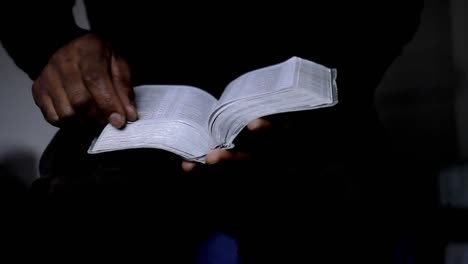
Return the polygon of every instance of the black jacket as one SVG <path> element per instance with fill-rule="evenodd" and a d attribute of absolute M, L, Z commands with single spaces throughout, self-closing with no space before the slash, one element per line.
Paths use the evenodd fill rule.
<path fill-rule="evenodd" d="M 231 79 L 248 70 L 281 61 L 294 55 L 303 57 L 336 68 L 343 77 L 353 74 L 366 77 L 363 82 L 376 78 L 401 51 L 402 47 L 408 42 L 416 30 L 422 1 L 388 1 L 384 3 L 362 3 L 344 4 L 339 1 L 313 1 L 309 3 L 289 2 L 285 4 L 271 4 L 267 6 L 243 3 L 209 6 L 205 4 L 159 3 L 111 1 L 86 1 L 91 30 L 106 38 L 130 63 L 134 73 L 134 83 L 184 83 L 205 87 L 214 93 L 219 92 Z M 32 79 L 36 78 L 55 50 L 84 32 L 75 25 L 71 10 L 74 1 L 47 1 L 39 3 L 25 3 L 16 0 L 14 6 L 5 8 L 2 16 L 8 19 L 3 25 L 2 42 L 20 68 L 27 72 Z M 369 104 L 371 91 L 364 88 L 351 88 L 340 84 L 340 93 L 345 101 L 349 95 L 354 99 L 365 99 Z"/>

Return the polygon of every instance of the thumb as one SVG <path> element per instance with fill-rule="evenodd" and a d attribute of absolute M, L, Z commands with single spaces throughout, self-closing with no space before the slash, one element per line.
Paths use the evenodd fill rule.
<path fill-rule="evenodd" d="M 269 129 L 272 127 L 272 123 L 269 121 L 265 119 L 261 118 L 258 118 L 253 120 L 248 123 L 247 127 L 249 131 L 260 131 L 264 130 Z"/>

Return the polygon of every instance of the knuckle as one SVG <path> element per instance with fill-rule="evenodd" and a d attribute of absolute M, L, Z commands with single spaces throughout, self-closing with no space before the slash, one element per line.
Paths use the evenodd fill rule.
<path fill-rule="evenodd" d="M 46 95 L 45 94 L 42 90 L 39 85 L 33 84 L 32 89 L 32 91 L 33 99 L 36 105 L 41 108 L 44 104 L 43 102 Z"/>
<path fill-rule="evenodd" d="M 40 90 L 40 86 L 39 81 L 36 80 L 32 85 L 31 89 L 33 94 L 33 96 L 35 96 L 39 95 Z"/>
<path fill-rule="evenodd" d="M 90 71 L 92 72 L 88 72 L 84 74 L 83 73 L 83 78 L 84 82 L 88 85 L 97 86 L 101 83 L 102 78 L 102 74 L 98 72 L 96 72 Z"/>
<path fill-rule="evenodd" d="M 130 85 L 130 82 L 128 78 L 119 73 L 112 73 L 112 79 L 117 82 L 121 84 L 119 85 L 127 90 Z"/>
<path fill-rule="evenodd" d="M 53 54 L 52 56 L 52 60 L 51 60 L 53 64 L 71 63 L 74 60 L 72 54 L 69 52 L 64 51 L 66 50 L 61 49 Z"/>
<path fill-rule="evenodd" d="M 101 108 L 108 110 L 111 110 L 114 104 L 114 101 L 112 97 L 107 95 L 103 95 L 101 98 Z"/>
<path fill-rule="evenodd" d="M 68 96 L 71 104 L 73 108 L 82 108 L 89 104 L 90 102 L 90 98 L 86 91 L 82 91 L 84 90 L 80 88 L 73 88 L 68 91 Z"/>
<path fill-rule="evenodd" d="M 44 117 L 47 122 L 52 125 L 57 126 L 59 122 L 59 118 L 57 116 L 45 115 Z"/>
<path fill-rule="evenodd" d="M 82 109 L 89 105 L 90 101 L 88 96 L 80 94 L 80 95 L 73 96 L 70 100 L 70 102 L 73 108 L 78 109 Z"/>
<path fill-rule="evenodd" d="M 60 109 L 57 114 L 58 114 L 60 120 L 65 120 L 73 118 L 75 114 L 72 108 L 67 107 L 67 108 Z"/>
<path fill-rule="evenodd" d="M 125 83 L 129 83 L 129 81 L 131 78 L 131 74 L 128 66 L 125 61 L 121 60 L 119 61 L 117 60 L 113 66 L 113 71 L 112 71 L 114 78 L 115 78 L 120 81 Z"/>
<path fill-rule="evenodd" d="M 33 92 L 34 93 L 38 93 L 43 91 L 47 83 L 47 77 L 46 77 L 48 74 L 48 67 L 46 67 L 37 79 L 33 82 L 31 87 Z"/>

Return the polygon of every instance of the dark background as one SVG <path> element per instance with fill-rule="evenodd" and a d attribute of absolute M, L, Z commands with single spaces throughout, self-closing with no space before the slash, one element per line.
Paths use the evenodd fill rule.
<path fill-rule="evenodd" d="M 392 136 L 393 144 L 400 154 L 420 162 L 440 166 L 439 187 L 439 197 L 440 209 L 468 208 L 468 25 L 468 2 L 464 0 L 426 0 L 420 27 L 413 40 L 390 68 L 376 94 L 376 104 L 383 122 Z M 40 112 L 33 103 L 30 87 L 32 82 L 16 67 L 3 48 L 0 49 L 0 192 L 7 200 L 22 194 L 37 176 L 37 164 L 41 153 L 56 130 L 43 120 Z M 468 244 L 458 241 L 448 243 L 446 259 L 448 263 L 468 263 Z M 86 17 L 81 1 L 77 1 L 75 12 L 77 23 L 83 27 L 87 27 Z M 363 79 L 367 69 L 362 69 Z"/>

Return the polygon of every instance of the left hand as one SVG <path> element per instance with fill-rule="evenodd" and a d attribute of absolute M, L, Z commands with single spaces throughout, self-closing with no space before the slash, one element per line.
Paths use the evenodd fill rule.
<path fill-rule="evenodd" d="M 206 164 L 211 165 L 217 164 L 228 161 L 243 160 L 251 159 L 252 153 L 247 151 L 238 150 L 234 149 L 224 150 L 226 149 L 219 149 L 213 150 L 208 153 L 206 157 Z M 254 136 L 260 137 L 263 131 L 270 130 L 272 126 L 271 122 L 265 119 L 260 118 L 252 121 L 247 125 L 247 133 L 255 134 Z M 189 172 L 193 170 L 196 166 L 196 162 L 186 161 L 182 161 L 181 167 L 185 172 Z"/>

